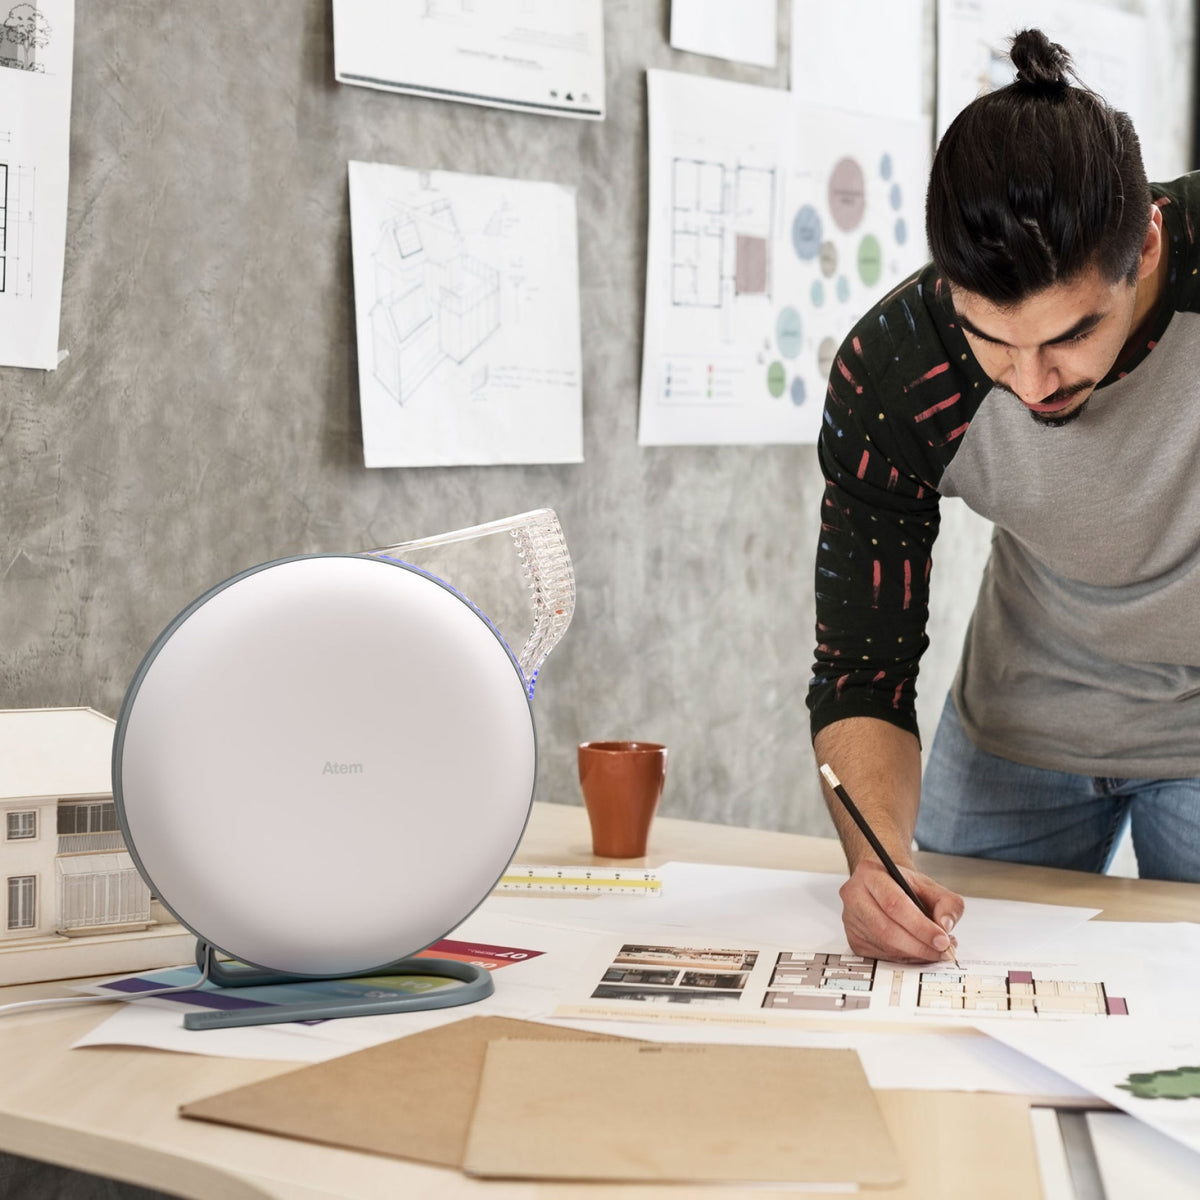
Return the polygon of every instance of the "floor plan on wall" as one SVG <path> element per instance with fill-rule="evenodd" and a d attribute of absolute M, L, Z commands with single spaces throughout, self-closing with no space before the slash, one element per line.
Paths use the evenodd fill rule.
<path fill-rule="evenodd" d="M 784 92 L 661 71 L 649 71 L 650 187 L 646 314 L 639 431 L 641 444 L 749 443 L 814 441 L 819 430 L 827 375 L 842 339 L 871 304 L 924 261 L 923 203 L 929 125 L 813 108 Z"/>
<path fill-rule="evenodd" d="M 638 1015 L 670 1020 L 671 1010 L 733 1015 L 740 1021 L 754 1014 L 764 1023 L 793 1014 L 867 1014 L 884 1019 L 1019 1019 L 1129 1016 L 1131 1008 L 1128 977 L 1114 985 L 1098 969 L 1077 963 L 975 963 L 905 966 L 841 951 L 790 950 L 767 946 L 626 942 L 615 947 L 597 967 L 586 996 L 557 1015 L 603 1015 L 628 1019 Z"/>
<path fill-rule="evenodd" d="M 0 364 L 51 369 L 57 366 L 59 325 L 65 243 L 74 11 L 73 0 L 40 0 L 15 4 L 0 0 Z"/>
<path fill-rule="evenodd" d="M 366 466 L 402 466 L 579 461 L 582 457 L 579 318 L 574 192 L 559 185 L 416 170 L 379 164 L 350 163 L 350 189 L 360 396 Z"/>

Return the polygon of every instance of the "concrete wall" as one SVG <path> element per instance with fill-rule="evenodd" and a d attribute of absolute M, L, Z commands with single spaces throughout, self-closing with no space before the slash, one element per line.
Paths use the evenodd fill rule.
<path fill-rule="evenodd" d="M 638 449 L 636 431 L 645 256 L 645 68 L 660 66 L 785 87 L 789 7 L 781 1 L 781 64 L 772 72 L 672 52 L 666 42 L 668 0 L 607 0 L 608 119 L 602 123 L 557 120 L 396 96 L 334 84 L 329 0 L 78 0 L 62 345 L 70 354 L 55 373 L 0 370 L 0 707 L 87 704 L 114 715 L 139 658 L 170 617 L 210 584 L 259 561 L 302 552 L 367 548 L 549 505 L 559 512 L 575 560 L 580 598 L 574 625 L 542 671 L 536 701 L 541 743 L 540 799 L 576 802 L 574 743 L 585 738 L 638 737 L 666 741 L 673 751 L 663 811 L 724 822 L 827 833 L 811 760 L 804 698 L 810 670 L 813 620 L 811 568 L 820 484 L 813 447 Z M 579 189 L 586 461 L 583 465 L 367 471 L 361 466 L 346 176 L 349 158 L 573 183 Z M 986 527 L 951 510 L 937 560 L 933 637 L 920 704 L 928 731 L 950 677 L 986 547 Z M 1187 162 L 1192 0 L 1154 4 L 1164 52 L 1163 94 L 1174 95 L 1180 168 Z M 927 64 L 932 69 L 932 0 L 926 2 Z"/>

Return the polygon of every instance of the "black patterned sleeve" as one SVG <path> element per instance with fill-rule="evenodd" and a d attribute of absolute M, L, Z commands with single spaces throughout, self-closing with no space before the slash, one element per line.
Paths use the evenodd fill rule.
<path fill-rule="evenodd" d="M 886 371 L 879 386 L 863 355 L 861 324 L 843 345 L 831 371 L 818 453 L 825 479 L 815 577 L 817 648 L 808 699 L 813 736 L 824 726 L 848 717 L 875 716 L 917 734 L 915 687 L 919 661 L 925 649 L 931 555 L 939 524 L 938 493 L 926 475 L 937 469 L 936 456 L 913 451 L 937 425 L 939 439 L 949 432 L 939 417 L 951 406 L 937 399 L 945 387 L 924 388 L 949 372 L 947 362 L 924 366 L 905 353 L 912 367 L 908 376 L 903 365 Z M 918 407 L 932 396 L 929 413 Z"/>

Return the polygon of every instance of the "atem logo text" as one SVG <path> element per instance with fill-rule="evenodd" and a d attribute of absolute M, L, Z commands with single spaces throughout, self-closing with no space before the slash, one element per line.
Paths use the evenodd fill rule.
<path fill-rule="evenodd" d="M 329 775 L 361 774 L 364 770 L 363 763 L 339 763 L 330 761 L 326 761 L 323 768 L 322 774 Z"/>

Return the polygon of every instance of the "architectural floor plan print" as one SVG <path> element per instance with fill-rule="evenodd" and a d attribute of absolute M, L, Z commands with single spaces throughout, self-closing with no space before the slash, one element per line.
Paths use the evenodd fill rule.
<path fill-rule="evenodd" d="M 685 1019 L 701 1019 L 704 1012 L 767 1024 L 794 1016 L 866 1016 L 887 1020 L 1021 1020 L 1104 1019 L 1150 1010 L 1129 998 L 1137 983 L 1127 976 L 1118 987 L 1103 977 L 1109 973 L 1078 963 L 997 964 L 975 963 L 906 966 L 840 951 L 781 949 L 777 947 L 712 943 L 654 944 L 647 942 L 615 943 L 596 964 L 587 994 L 555 1015 L 669 1018 L 672 1010 Z"/>
<path fill-rule="evenodd" d="M 646 309 L 639 429 L 640 444 L 770 443 L 816 441 L 830 363 L 855 321 L 891 288 L 924 263 L 923 204 L 929 137 L 921 122 L 867 117 L 803 104 L 791 93 L 652 69 L 649 73 L 650 185 Z"/>

